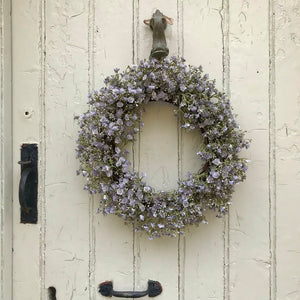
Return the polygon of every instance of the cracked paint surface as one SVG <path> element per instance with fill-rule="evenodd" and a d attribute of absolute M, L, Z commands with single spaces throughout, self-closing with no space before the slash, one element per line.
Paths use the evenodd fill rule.
<path fill-rule="evenodd" d="M 298 224 L 300 185 L 300 92 L 297 80 L 300 74 L 300 33 L 300 1 L 273 0 L 253 1 L 206 0 L 164 1 L 131 0 L 101 1 L 58 0 L 35 3 L 29 0 L 13 1 L 13 84 L 14 106 L 13 118 L 14 162 L 19 161 L 19 145 L 30 140 L 39 143 L 40 154 L 39 223 L 35 227 L 20 225 L 17 192 L 19 170 L 14 166 L 14 188 L 13 286 L 14 300 L 47 299 L 47 287 L 55 287 L 57 299 L 98 299 L 97 287 L 100 282 L 111 280 L 122 290 L 142 290 L 149 278 L 161 282 L 164 291 L 159 299 L 221 299 L 225 300 L 246 299 L 297 300 L 300 296 L 300 232 Z M 229 95 L 240 124 L 252 141 L 251 149 L 245 154 L 251 161 L 246 182 L 237 187 L 229 216 L 219 221 L 212 213 L 209 217 L 209 225 L 190 229 L 185 236 L 174 239 L 164 238 L 150 241 L 142 234 L 133 232 L 131 228 L 112 216 L 104 218 L 97 212 L 98 200 L 82 192 L 83 180 L 76 176 L 77 163 L 74 150 L 78 127 L 73 118 L 87 109 L 87 93 L 102 86 L 103 80 L 117 66 L 121 68 L 148 57 L 151 49 L 152 33 L 141 21 L 150 17 L 156 7 L 174 19 L 174 25 L 165 29 L 170 55 L 184 56 L 190 64 L 203 66 L 204 71 L 217 80 L 217 86 Z M 197 168 L 192 154 L 201 146 L 201 138 L 182 133 L 170 109 L 158 106 L 145 113 L 145 130 L 130 149 L 133 169 L 147 172 L 150 184 L 161 189 L 172 188 L 179 177 Z M 29 249 L 24 260 L 24 249 Z"/>

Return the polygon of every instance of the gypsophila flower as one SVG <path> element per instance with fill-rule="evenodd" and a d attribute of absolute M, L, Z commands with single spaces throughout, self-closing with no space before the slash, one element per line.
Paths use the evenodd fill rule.
<path fill-rule="evenodd" d="M 248 161 L 238 156 L 242 149 L 249 147 L 249 141 L 244 139 L 244 134 L 234 119 L 229 99 L 215 88 L 215 82 L 209 80 L 207 74 L 203 74 L 202 67 L 187 66 L 184 59 L 172 57 L 163 61 L 149 60 L 141 61 L 139 65 L 134 65 L 121 72 L 118 68 L 114 69 L 114 74 L 104 79 L 105 87 L 88 95 L 89 111 L 76 118 L 80 127 L 76 150 L 80 165 L 77 174 L 82 174 L 87 181 L 83 188 L 91 194 L 101 193 L 100 204 L 103 214 L 115 214 L 134 225 L 135 231 L 144 230 L 150 239 L 164 235 L 173 236 L 184 233 L 184 229 L 187 225 L 206 223 L 205 212 L 211 208 L 219 218 L 227 214 L 235 184 L 244 180 Z M 163 101 L 173 104 L 176 109 L 175 113 L 182 122 L 181 127 L 187 130 L 198 130 L 204 139 L 204 146 L 197 150 L 198 158 L 204 162 L 204 166 L 196 174 L 187 174 L 184 180 L 179 180 L 177 191 L 157 191 L 146 184 L 145 174 L 130 171 L 128 157 L 129 151 L 123 149 L 125 145 L 134 140 L 135 134 L 145 125 L 141 121 L 142 112 L 150 101 Z"/>

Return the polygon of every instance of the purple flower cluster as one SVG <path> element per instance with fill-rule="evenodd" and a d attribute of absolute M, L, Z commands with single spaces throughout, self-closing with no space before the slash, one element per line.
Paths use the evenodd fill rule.
<path fill-rule="evenodd" d="M 92 194 L 102 193 L 100 203 L 104 214 L 115 214 L 134 225 L 136 230 L 146 231 L 150 238 L 166 235 L 173 236 L 184 231 L 185 225 L 206 223 L 205 214 L 206 209 L 214 209 L 219 217 L 227 213 L 235 184 L 244 180 L 248 161 L 237 156 L 242 148 L 248 148 L 249 144 L 234 119 L 229 100 L 215 88 L 215 82 L 208 79 L 208 75 L 203 74 L 201 67 L 187 66 L 183 59 L 172 57 L 161 62 L 144 60 L 140 64 L 129 67 L 121 73 L 115 68 L 115 74 L 105 79 L 105 86 L 89 96 L 90 110 L 79 117 L 80 129 L 76 152 L 81 164 L 78 173 L 86 177 L 87 182 L 84 188 Z M 204 138 L 205 148 L 196 154 L 205 162 L 204 168 L 197 173 L 188 175 L 187 179 L 178 182 L 178 189 L 170 192 L 156 191 L 143 181 L 143 176 L 136 172 L 131 171 L 127 152 L 124 147 L 127 143 L 134 140 L 135 135 L 141 128 L 141 112 L 149 101 L 165 101 L 177 106 L 177 113 L 183 121 L 182 127 L 188 130 L 198 129 Z"/>

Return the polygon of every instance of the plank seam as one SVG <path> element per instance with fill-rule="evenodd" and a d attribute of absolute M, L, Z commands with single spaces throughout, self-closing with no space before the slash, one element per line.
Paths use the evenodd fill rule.
<path fill-rule="evenodd" d="M 139 32 L 138 28 L 139 22 L 139 0 L 132 0 L 132 12 L 133 10 L 132 17 L 132 62 L 138 64 L 139 56 Z M 133 267 L 133 290 L 136 291 L 138 268 L 140 263 L 138 258 L 140 257 L 140 249 L 137 245 L 139 244 L 139 239 L 133 227 L 132 232 L 132 247 L 133 263 L 132 261 Z M 139 164 L 140 157 L 139 153 L 140 153 L 139 149 L 140 145 L 140 130 L 139 131 L 137 140 L 132 142 L 132 160 L 133 170 L 139 169 L 140 163 Z M 135 152 L 135 146 L 136 142 L 138 147 L 137 154 Z M 136 162 L 137 159 L 137 164 Z"/>
<path fill-rule="evenodd" d="M 184 6 L 182 0 L 177 0 L 177 22 L 178 26 L 177 27 L 178 45 L 178 55 L 180 56 L 184 56 L 184 36 L 183 31 L 184 33 L 183 13 Z"/>
<path fill-rule="evenodd" d="M 179 236 L 178 238 L 177 251 L 177 255 L 178 259 L 177 263 L 178 275 L 177 283 L 178 287 L 178 300 L 185 300 L 185 287 L 184 289 L 185 281 L 185 248 L 186 240 L 185 236 Z M 184 5 L 182 0 L 177 0 L 177 37 L 178 41 L 177 48 L 177 55 L 183 57 L 184 55 L 183 51 L 184 47 L 184 37 L 183 30 L 184 32 L 183 23 L 184 25 L 183 18 L 183 9 Z M 177 121 L 177 136 L 178 142 L 177 142 L 178 164 L 177 162 L 178 168 L 178 178 L 182 178 L 183 161 L 182 158 L 183 145 L 181 124 L 182 120 L 180 114 Z"/>
<path fill-rule="evenodd" d="M 94 69 L 94 63 L 95 57 L 94 59 L 95 53 L 95 24 L 95 0 L 89 0 L 88 17 L 88 85 L 89 83 L 88 89 L 90 93 L 95 88 L 94 85 L 95 76 L 93 75 L 95 74 Z"/>
<path fill-rule="evenodd" d="M 95 264 L 96 260 L 95 251 L 96 238 L 95 229 L 95 201 L 93 196 L 90 196 L 89 199 L 89 260 L 88 264 L 89 276 L 88 280 L 89 284 L 89 299 L 96 299 L 95 286 Z M 90 94 L 95 88 L 95 74 L 94 70 L 95 50 L 95 0 L 89 0 L 88 13 L 88 90 Z"/>
<path fill-rule="evenodd" d="M 13 100 L 13 83 L 12 85 L 13 73 L 12 44 L 12 0 L 5 2 L 5 3 L 9 3 L 9 22 L 8 24 L 10 33 L 9 34 L 9 45 L 10 49 L 9 54 L 9 61 L 10 73 L 9 78 L 10 84 L 9 88 L 10 98 L 10 117 L 9 115 L 10 123 L 10 137 L 11 135 L 10 141 L 11 157 L 10 155 L 11 175 L 11 179 L 10 192 L 9 190 L 11 205 L 12 205 L 11 210 L 10 233 L 11 237 L 10 244 L 10 255 L 11 265 L 9 270 L 11 275 L 10 283 L 8 284 L 10 289 L 10 294 L 13 299 L 14 288 L 13 290 L 13 261 L 13 242 L 14 244 L 13 235 L 14 230 L 13 213 L 13 135 Z M 3 17 L 1 27 L 3 31 L 1 37 L 3 43 L 5 43 L 4 35 L 5 23 L 4 18 L 5 9 L 3 0 L 2 2 L 2 11 L 1 13 Z M 1 51 L 1 69 L 4 73 L 4 53 L 5 55 L 4 48 Z M 1 101 L 4 106 L 4 93 L 2 89 L 1 94 Z M 5 284 L 4 278 L 1 276 L 2 284 L 2 288 L 4 288 Z M 4 89 L 5 77 L 0 79 L 2 80 L 1 84 Z M 2 118 L 2 122 L 4 119 L 4 107 L 2 107 L 1 112 L 3 113 Z M 1 272 L 5 272 L 5 268 L 1 267 Z M 5 291 L 2 290 L 3 296 L 6 296 Z M 4 131 L 1 135 L 4 141 Z M 4 215 L 2 215 L 0 220 L 3 220 Z M 3 246 L 4 238 L 1 242 Z M 4 151 L 1 151 L 3 156 Z M 4 230 L 2 226 L 1 231 Z M 2 44 L 3 48 L 5 44 Z M 4 273 L 1 275 L 4 276 Z M 4 197 L 1 199 L 5 199 Z M 1 127 L 4 128 L 4 126 Z"/>
<path fill-rule="evenodd" d="M 46 226 L 47 222 L 45 196 L 45 186 L 46 164 L 46 154 L 45 121 L 45 96 L 46 74 L 45 66 L 46 64 L 46 0 L 42 0 L 40 6 L 40 19 L 39 23 L 40 39 L 40 82 L 39 92 L 40 96 L 40 125 L 39 132 L 40 130 L 39 161 L 39 173 L 40 171 L 39 180 L 39 188 L 40 210 L 40 250 L 40 275 L 41 281 L 40 290 L 41 298 L 46 300 L 45 277 L 45 266 L 46 244 Z"/>
<path fill-rule="evenodd" d="M 277 276 L 276 243 L 276 127 L 275 104 L 275 96 L 276 92 L 275 87 L 275 17 L 274 2 L 273 0 L 269 0 L 269 37 L 269 92 L 269 161 L 269 253 L 270 261 L 269 284 L 269 296 L 270 300 L 275 300 L 277 296 Z"/>
<path fill-rule="evenodd" d="M 4 213 L 4 204 L 3 200 L 5 199 L 5 195 L 4 186 L 5 182 L 4 180 L 5 176 L 4 159 L 4 136 L 5 136 L 4 131 L 4 91 L 3 93 L 4 87 L 4 45 L 3 47 L 4 41 L 4 10 L 3 5 L 5 4 L 1 0 L 1 11 L 0 11 L 2 19 L 1 24 L 1 50 L 0 48 L 1 54 L 1 97 L 0 101 L 1 101 L 0 105 L 1 109 L 0 127 L 1 135 L 1 149 L 0 153 L 1 159 L 1 170 L 0 176 L 1 184 L 0 188 L 1 188 L 1 216 L 1 282 L 0 287 L 1 299 L 3 299 L 4 273 L 3 267 L 4 263 L 4 219 L 3 221 Z"/>
<path fill-rule="evenodd" d="M 139 32 L 138 27 L 140 22 L 139 17 L 139 0 L 133 0 L 132 3 L 132 8 L 133 12 L 132 17 L 132 57 L 133 63 L 134 63 L 138 64 L 139 58 Z"/>
<path fill-rule="evenodd" d="M 177 270 L 178 274 L 177 279 L 177 294 L 178 300 L 184 300 L 185 297 L 184 292 L 185 264 L 184 260 L 185 254 L 185 237 L 179 235 L 177 245 Z M 176 17 L 177 23 L 177 37 L 178 41 L 177 48 L 177 56 L 183 56 L 183 47 L 184 43 L 183 38 L 183 4 L 182 0 L 177 0 L 177 13 Z M 177 121 L 177 151 L 178 155 L 177 159 L 178 159 L 177 163 L 178 167 L 178 178 L 182 178 L 182 151 L 183 147 L 182 134 L 181 121 L 181 117 L 179 114 Z"/>
<path fill-rule="evenodd" d="M 229 39 L 229 0 L 222 0 L 222 6 L 219 12 L 221 20 L 222 44 L 222 60 L 223 76 L 222 80 L 223 90 L 227 95 L 230 99 L 230 62 Z M 230 243 L 230 212 L 224 217 L 223 238 L 223 274 L 223 300 L 230 300 L 230 251 L 229 247 Z"/>

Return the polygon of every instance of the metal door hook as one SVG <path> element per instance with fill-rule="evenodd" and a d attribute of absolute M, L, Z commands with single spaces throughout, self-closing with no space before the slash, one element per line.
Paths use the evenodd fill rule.
<path fill-rule="evenodd" d="M 107 281 L 100 284 L 99 285 L 99 290 L 98 290 L 101 295 L 108 297 L 112 297 L 112 296 L 124 298 L 139 298 L 147 295 L 150 297 L 154 297 L 160 295 L 162 292 L 162 288 L 161 284 L 157 281 L 148 280 L 148 289 L 145 291 L 114 291 L 113 289 L 113 285 L 112 281 Z"/>
<path fill-rule="evenodd" d="M 165 35 L 165 30 L 167 26 L 167 24 L 172 25 L 173 23 L 173 19 L 164 15 L 158 10 L 156 10 L 151 19 L 145 20 L 143 21 L 146 25 L 150 26 L 153 32 L 153 42 L 152 49 L 150 55 L 150 59 L 154 58 L 159 60 L 164 58 L 169 54 L 169 50 L 167 46 Z"/>

